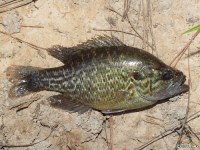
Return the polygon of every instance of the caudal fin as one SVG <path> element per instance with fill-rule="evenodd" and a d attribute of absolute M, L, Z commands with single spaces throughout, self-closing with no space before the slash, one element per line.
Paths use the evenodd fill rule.
<path fill-rule="evenodd" d="M 27 95 L 32 92 L 40 91 L 39 90 L 37 83 L 38 85 L 35 75 L 42 69 L 40 68 L 29 66 L 18 66 L 15 65 L 8 67 L 6 71 L 6 74 L 9 80 L 9 81 L 13 83 L 13 85 L 10 90 L 9 93 L 9 97 L 11 98 L 15 98 Z"/>

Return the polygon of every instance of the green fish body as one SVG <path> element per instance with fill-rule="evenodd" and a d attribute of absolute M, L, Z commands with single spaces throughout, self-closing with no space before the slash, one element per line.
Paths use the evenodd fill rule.
<path fill-rule="evenodd" d="M 50 104 L 55 107 L 67 110 L 73 112 L 84 112 L 91 108 L 102 111 L 104 113 L 112 113 L 135 109 L 142 108 L 155 104 L 157 101 L 172 97 L 188 90 L 188 86 L 184 84 L 185 80 L 185 77 L 182 72 L 168 66 L 151 54 L 145 51 L 133 47 L 127 46 L 117 39 L 106 36 L 102 37 L 100 36 L 77 46 L 69 48 L 59 46 L 51 48 L 47 51 L 50 55 L 61 61 L 65 65 L 55 68 L 51 68 L 45 69 L 32 67 L 14 66 L 8 67 L 7 74 L 14 83 L 14 84 L 9 93 L 10 97 L 18 97 L 43 90 L 59 92 L 61 94 L 49 97 Z"/>

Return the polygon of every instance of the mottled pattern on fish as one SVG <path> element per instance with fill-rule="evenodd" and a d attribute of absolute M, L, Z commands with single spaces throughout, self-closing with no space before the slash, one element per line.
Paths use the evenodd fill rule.
<path fill-rule="evenodd" d="M 178 91 L 176 94 L 164 93 L 169 84 L 162 81 L 162 74 L 163 70 L 171 70 L 174 74 L 174 81 L 170 83 L 172 87 L 173 82 L 181 82 L 175 86 L 181 86 L 185 79 L 182 73 L 169 67 L 157 58 L 149 53 L 139 49 L 127 46 L 118 40 L 107 37 L 100 37 L 90 41 L 76 47 L 68 48 L 60 47 L 60 46 L 49 49 L 49 54 L 62 61 L 65 65 L 60 67 L 47 69 L 36 69 L 29 74 L 30 81 L 28 81 L 30 87 L 26 87 L 27 90 L 23 93 L 18 90 L 18 95 L 17 94 L 17 89 L 14 89 L 15 96 L 19 96 L 23 95 L 27 92 L 45 90 L 61 92 L 62 96 L 60 94 L 60 100 L 64 101 L 63 104 L 68 102 L 77 107 L 90 107 L 99 110 L 105 111 L 137 109 L 151 105 L 157 102 L 157 100 L 163 99 L 187 91 L 188 87 L 185 87 L 183 91 Z M 55 98 L 54 102 L 56 106 L 57 100 Z M 154 96 L 154 92 L 159 94 Z M 177 80 L 181 77 L 181 81 Z"/>

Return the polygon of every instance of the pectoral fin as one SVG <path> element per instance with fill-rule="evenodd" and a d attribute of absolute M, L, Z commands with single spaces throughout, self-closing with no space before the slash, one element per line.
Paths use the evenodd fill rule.
<path fill-rule="evenodd" d="M 91 108 L 83 104 L 76 100 L 73 100 L 72 98 L 64 96 L 65 95 L 60 94 L 59 95 L 55 95 L 48 98 L 48 100 L 50 104 L 52 107 L 64 110 L 68 112 L 74 113 L 77 112 L 80 114 L 82 114 L 91 109 Z"/>

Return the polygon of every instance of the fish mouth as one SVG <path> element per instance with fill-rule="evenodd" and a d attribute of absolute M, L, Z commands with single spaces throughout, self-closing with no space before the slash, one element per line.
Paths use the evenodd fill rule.
<path fill-rule="evenodd" d="M 182 75 L 178 77 L 178 80 L 174 82 L 171 86 L 168 87 L 167 92 L 169 96 L 168 98 L 181 94 L 187 92 L 189 90 L 189 86 L 186 84 L 184 84 L 186 80 L 186 76 L 182 74 Z"/>
<path fill-rule="evenodd" d="M 173 95 L 175 96 L 179 94 L 185 93 L 185 92 L 189 91 L 189 86 L 185 84 L 184 84 L 180 86 L 176 93 L 178 93 Z"/>
<path fill-rule="evenodd" d="M 186 80 L 185 74 L 184 76 L 182 73 L 178 75 L 175 80 L 170 83 L 168 87 L 155 93 L 152 94 L 154 95 L 145 95 L 141 93 L 140 92 L 140 96 L 147 100 L 152 101 L 158 101 L 170 98 L 186 92 L 189 90 L 189 86 L 186 84 L 184 84 Z"/>

